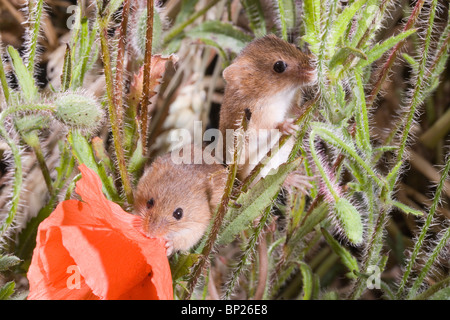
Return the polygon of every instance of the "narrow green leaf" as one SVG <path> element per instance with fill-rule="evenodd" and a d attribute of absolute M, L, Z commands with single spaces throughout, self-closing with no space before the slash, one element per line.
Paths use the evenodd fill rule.
<path fill-rule="evenodd" d="M 232 25 L 228 23 L 224 23 L 219 21 L 206 21 L 186 32 L 186 36 L 191 38 L 205 41 L 205 39 L 210 40 L 209 44 L 215 43 L 219 46 L 224 50 L 230 50 L 235 53 L 239 53 L 246 45 L 250 41 L 252 40 L 252 37 L 247 35 L 237 28 Z"/>
<path fill-rule="evenodd" d="M 7 282 L 4 286 L 0 288 L 0 300 L 7 300 L 14 292 L 15 285 L 14 281 L 9 281 L 11 282 Z"/>
<path fill-rule="evenodd" d="M 71 53 L 71 49 L 69 45 L 69 44 L 66 44 L 66 49 L 64 57 L 63 71 L 61 75 L 61 91 L 63 92 L 67 91 L 70 87 L 70 86 L 72 75 Z"/>
<path fill-rule="evenodd" d="M 407 53 L 403 53 L 402 56 L 410 65 L 413 70 L 417 73 L 419 68 L 419 62 L 414 58 L 408 54 Z"/>
<path fill-rule="evenodd" d="M 26 31 L 30 33 L 30 38 L 31 40 L 29 46 L 29 52 L 28 57 L 27 68 L 30 74 L 33 75 L 35 66 L 35 59 L 38 41 L 39 32 L 41 27 L 41 20 L 43 11 L 43 7 L 44 1 L 42 0 L 36 1 L 29 1 L 29 7 L 28 9 L 30 14 L 29 19 L 31 23 L 30 28 Z"/>
<path fill-rule="evenodd" d="M 367 111 L 366 101 L 363 82 L 360 75 L 360 70 L 356 68 L 355 77 L 356 85 L 353 91 L 360 109 L 356 111 L 358 119 L 359 120 L 357 124 L 358 136 L 359 147 L 363 150 L 370 155 L 372 150 L 370 139 L 369 118 L 368 109 Z"/>
<path fill-rule="evenodd" d="M 304 9 L 304 13 L 305 35 L 304 40 L 310 44 L 312 52 L 317 52 L 320 36 L 320 14 L 321 16 L 320 7 L 320 0 L 304 0 L 303 3 Z"/>
<path fill-rule="evenodd" d="M 181 0 L 181 6 L 179 11 L 175 19 L 175 20 L 174 26 L 178 26 L 177 25 L 182 23 L 192 15 L 195 11 L 195 7 L 199 0 Z"/>
<path fill-rule="evenodd" d="M 171 265 L 171 270 L 172 278 L 174 282 L 179 279 L 189 274 L 193 265 L 196 264 L 199 259 L 201 255 L 199 254 L 180 254 L 175 264 Z"/>
<path fill-rule="evenodd" d="M 241 0 L 241 3 L 247 15 L 249 22 L 250 27 L 256 36 L 259 37 L 267 34 L 266 24 L 265 20 L 264 11 L 259 0 Z"/>
<path fill-rule="evenodd" d="M 410 207 L 398 201 L 392 200 L 388 202 L 390 203 L 390 204 L 396 207 L 402 211 L 407 214 L 412 214 L 416 216 L 421 216 L 425 215 L 421 211 Z"/>
<path fill-rule="evenodd" d="M 38 95 L 38 90 L 36 86 L 32 75 L 26 67 L 23 62 L 17 50 L 16 50 L 11 46 L 7 46 L 7 50 L 11 58 L 15 73 L 17 77 L 19 85 L 22 91 L 23 95 L 26 100 L 33 100 Z"/>
<path fill-rule="evenodd" d="M 330 32 L 331 35 L 329 43 L 327 46 L 331 52 L 335 52 L 335 47 L 339 40 L 344 34 L 356 12 L 368 1 L 366 0 L 357 0 L 351 5 L 346 7 L 343 11 L 338 17 L 336 21 L 334 22 Z"/>
<path fill-rule="evenodd" d="M 302 276 L 303 290 L 303 300 L 310 300 L 312 296 L 314 285 L 314 280 L 313 273 L 311 269 L 306 263 L 300 261 L 299 265 Z"/>
<path fill-rule="evenodd" d="M 0 81 L 5 99 L 6 102 L 10 101 L 9 100 L 10 95 L 8 83 L 6 76 L 6 75 L 3 64 L 2 53 L 2 49 L 0 45 Z"/>
<path fill-rule="evenodd" d="M 440 290 L 431 296 L 428 300 L 450 300 L 450 287 L 448 287 Z"/>
<path fill-rule="evenodd" d="M 367 60 L 367 56 L 361 50 L 354 48 L 346 46 L 342 48 L 341 48 L 336 52 L 332 58 L 329 63 L 329 69 L 331 70 L 343 64 L 347 58 L 351 55 L 353 55 L 362 59 Z"/>
<path fill-rule="evenodd" d="M 101 164 L 97 164 L 91 144 L 88 141 L 78 130 L 72 130 L 68 137 L 68 140 L 72 148 L 73 154 L 77 160 L 80 164 L 84 164 L 88 167 L 93 170 L 98 174 L 102 181 L 103 187 L 103 191 L 108 199 L 116 202 L 120 202 L 120 197 L 117 191 L 114 186 L 112 178 L 106 175 L 105 167 Z"/>
<path fill-rule="evenodd" d="M 279 190 L 287 175 L 299 166 L 301 159 L 298 159 L 292 162 L 283 164 L 278 168 L 278 173 L 267 176 L 259 181 L 249 190 L 245 193 L 241 194 L 236 201 L 236 206 L 229 207 L 226 218 L 231 221 L 223 230 L 219 235 L 218 242 L 220 244 L 227 244 L 234 240 L 236 235 L 247 228 L 249 224 L 261 214 L 268 207 Z"/>
<path fill-rule="evenodd" d="M 350 252 L 339 243 L 326 229 L 322 228 L 321 229 L 323 235 L 324 235 L 325 239 L 330 246 L 333 251 L 339 256 L 341 261 L 350 271 L 352 275 L 354 275 L 353 271 L 355 270 L 359 272 L 359 268 L 357 260 L 352 256 Z"/>
<path fill-rule="evenodd" d="M 380 8 L 379 4 L 379 0 L 368 0 L 365 5 L 364 9 L 360 11 L 360 16 L 355 17 L 358 19 L 358 26 L 355 33 L 353 34 L 352 39 L 351 46 L 362 48 L 364 48 L 367 40 L 369 40 L 370 36 L 367 36 L 366 39 L 363 39 L 364 35 L 369 33 L 368 30 L 370 28 L 378 28 L 379 23 L 378 18 L 375 22 L 375 25 L 373 25 L 374 19 L 379 12 L 385 8 Z M 373 31 L 369 34 L 373 35 L 375 32 Z M 383 16 L 380 13 L 379 17 Z M 360 43 L 361 39 L 364 42 Z"/>
<path fill-rule="evenodd" d="M 323 202 L 316 208 L 315 208 L 309 216 L 305 217 L 301 224 L 301 226 L 294 234 L 290 240 L 290 243 L 297 243 L 303 239 L 307 234 L 314 230 L 314 228 L 326 218 L 328 214 L 328 203 Z"/>
<path fill-rule="evenodd" d="M 109 17 L 119 9 L 123 1 L 124 0 L 110 0 L 107 4 L 103 11 L 103 15 L 104 17 L 109 19 Z"/>
<path fill-rule="evenodd" d="M 346 198 L 340 198 L 335 202 L 334 213 L 343 232 L 350 242 L 357 245 L 361 243 L 363 239 L 363 229 L 362 218 L 357 210 Z"/>
<path fill-rule="evenodd" d="M 0 255 L 0 271 L 5 271 L 14 266 L 20 263 L 21 260 L 17 257 L 12 255 L 4 255 L 6 256 Z"/>
<path fill-rule="evenodd" d="M 388 38 L 388 39 L 381 43 L 377 43 L 372 49 L 366 52 L 367 60 L 362 60 L 358 63 L 357 67 L 364 67 L 371 64 L 382 56 L 386 52 L 400 42 L 408 37 L 412 34 L 416 32 L 416 29 L 410 29 L 403 32 L 393 37 Z"/>

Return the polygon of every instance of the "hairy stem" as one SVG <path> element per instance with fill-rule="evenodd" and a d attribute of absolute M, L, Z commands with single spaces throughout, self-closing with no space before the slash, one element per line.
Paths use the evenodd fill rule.
<path fill-rule="evenodd" d="M 118 122 L 117 107 L 114 103 L 113 79 L 111 63 L 107 37 L 108 21 L 100 19 L 99 23 L 100 29 L 100 38 L 105 77 L 106 84 L 107 100 L 108 105 L 110 122 L 114 146 L 123 188 L 128 204 L 132 205 L 134 201 L 131 181 L 127 169 L 121 136 L 120 128 Z"/>
<path fill-rule="evenodd" d="M 408 280 L 414 264 L 415 264 L 417 257 L 423 245 L 426 235 L 431 224 L 435 213 L 438 206 L 439 202 L 444 186 L 447 176 L 450 170 L 450 158 L 449 158 L 440 179 L 434 198 L 433 202 L 431 206 L 424 225 L 421 230 L 416 242 L 412 253 L 407 265 L 401 281 L 397 291 L 397 297 L 400 297 L 402 295 Z"/>
<path fill-rule="evenodd" d="M 148 147 L 147 145 L 148 120 L 148 108 L 150 103 L 151 91 L 151 70 L 152 50 L 153 28 L 154 5 L 153 0 L 147 0 L 147 22 L 146 39 L 146 43 L 144 61 L 144 69 L 143 90 L 142 97 L 140 105 L 140 121 L 141 137 L 143 152 L 146 156 Z"/>
<path fill-rule="evenodd" d="M 10 137 L 5 128 L 2 121 L 0 124 L 0 136 L 2 136 L 10 148 L 13 156 L 14 166 L 14 170 L 13 191 L 10 210 L 9 213 L 0 228 L 0 239 L 2 239 L 5 234 L 7 230 L 11 225 L 14 220 L 15 216 L 17 212 L 22 188 L 23 177 L 22 176 L 22 165 L 19 148 L 11 137 Z"/>

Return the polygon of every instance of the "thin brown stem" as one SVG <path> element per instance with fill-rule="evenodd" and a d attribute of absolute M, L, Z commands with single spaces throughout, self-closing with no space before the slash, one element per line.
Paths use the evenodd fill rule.
<path fill-rule="evenodd" d="M 130 0 L 124 0 L 123 5 L 122 15 L 122 19 L 119 30 L 118 42 L 118 46 L 116 68 L 114 87 L 114 92 L 113 97 L 116 110 L 118 125 L 121 131 L 123 124 L 123 74 L 125 61 L 125 46 L 127 34 L 128 19 L 129 15 L 130 7 Z"/>
<path fill-rule="evenodd" d="M 123 189 L 128 203 L 132 205 L 134 201 L 132 187 L 130 178 L 128 174 L 127 167 L 125 160 L 124 150 L 122 144 L 120 129 L 118 125 L 117 112 L 116 106 L 114 103 L 113 79 L 110 54 L 108 44 L 108 21 L 100 18 L 99 20 L 100 32 L 100 38 L 102 57 L 104 68 L 109 115 L 113 141 L 116 156 L 118 163 L 119 171 L 122 182 Z"/>
<path fill-rule="evenodd" d="M 149 122 L 148 117 L 148 111 L 150 103 L 151 93 L 151 70 L 152 50 L 153 28 L 154 5 L 153 0 L 147 0 L 147 21 L 146 40 L 146 44 L 144 62 L 144 71 L 143 90 L 142 97 L 140 105 L 141 105 L 139 116 L 140 120 L 141 138 L 143 153 L 145 156 L 147 153 L 147 135 Z"/>
<path fill-rule="evenodd" d="M 233 162 L 229 167 L 229 172 L 223 196 L 216 215 L 214 219 L 213 224 L 206 243 L 202 251 L 202 255 L 199 259 L 198 263 L 194 266 L 191 279 L 188 283 L 188 289 L 184 299 L 189 300 L 203 270 L 209 261 L 209 257 L 219 232 L 231 198 L 237 171 L 239 155 L 241 149 L 239 144 L 235 144 L 234 156 L 233 157 Z M 247 127 L 247 117 L 244 115 L 242 122 L 242 127 L 245 131 Z"/>

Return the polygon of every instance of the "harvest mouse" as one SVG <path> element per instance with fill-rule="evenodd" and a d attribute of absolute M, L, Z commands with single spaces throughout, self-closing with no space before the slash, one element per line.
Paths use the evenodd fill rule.
<path fill-rule="evenodd" d="M 243 166 L 239 167 L 238 176 L 241 180 L 248 176 L 253 169 L 279 139 L 282 134 L 293 134 L 299 129 L 288 115 L 295 107 L 299 92 L 302 87 L 314 83 L 317 77 L 313 57 L 304 53 L 293 45 L 273 35 L 269 35 L 254 40 L 244 48 L 232 64 L 223 71 L 223 75 L 227 84 L 225 90 L 223 103 L 221 107 L 219 128 L 223 136 L 226 137 L 226 129 L 236 130 L 239 126 L 244 114 L 248 114 L 248 128 L 246 132 L 256 135 L 256 139 L 246 138 Z M 295 141 L 292 136 L 264 168 L 260 175 L 262 177 L 268 174 L 270 170 L 278 168 L 281 163 L 286 162 Z M 230 154 L 233 150 L 224 145 L 223 154 L 231 159 Z"/>
<path fill-rule="evenodd" d="M 138 183 L 135 193 L 135 213 L 142 217 L 142 228 L 145 234 L 150 237 L 160 237 L 166 240 L 167 256 L 171 255 L 175 251 L 186 251 L 198 242 L 206 230 L 213 212 L 217 207 L 223 194 L 227 176 L 227 169 L 219 164 L 175 164 L 169 153 L 156 159 L 145 171 Z"/>

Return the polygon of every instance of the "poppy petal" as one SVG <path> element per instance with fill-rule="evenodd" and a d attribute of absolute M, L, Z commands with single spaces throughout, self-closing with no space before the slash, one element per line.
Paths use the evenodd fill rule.
<path fill-rule="evenodd" d="M 62 226 L 61 231 L 63 244 L 67 249 L 84 277 L 87 284 L 92 289 L 93 293 L 103 299 L 117 299 L 123 294 L 135 286 L 145 278 L 151 272 L 151 267 L 146 262 L 138 246 L 134 243 L 118 232 L 108 229 L 104 229 L 97 227 L 82 227 Z"/>

